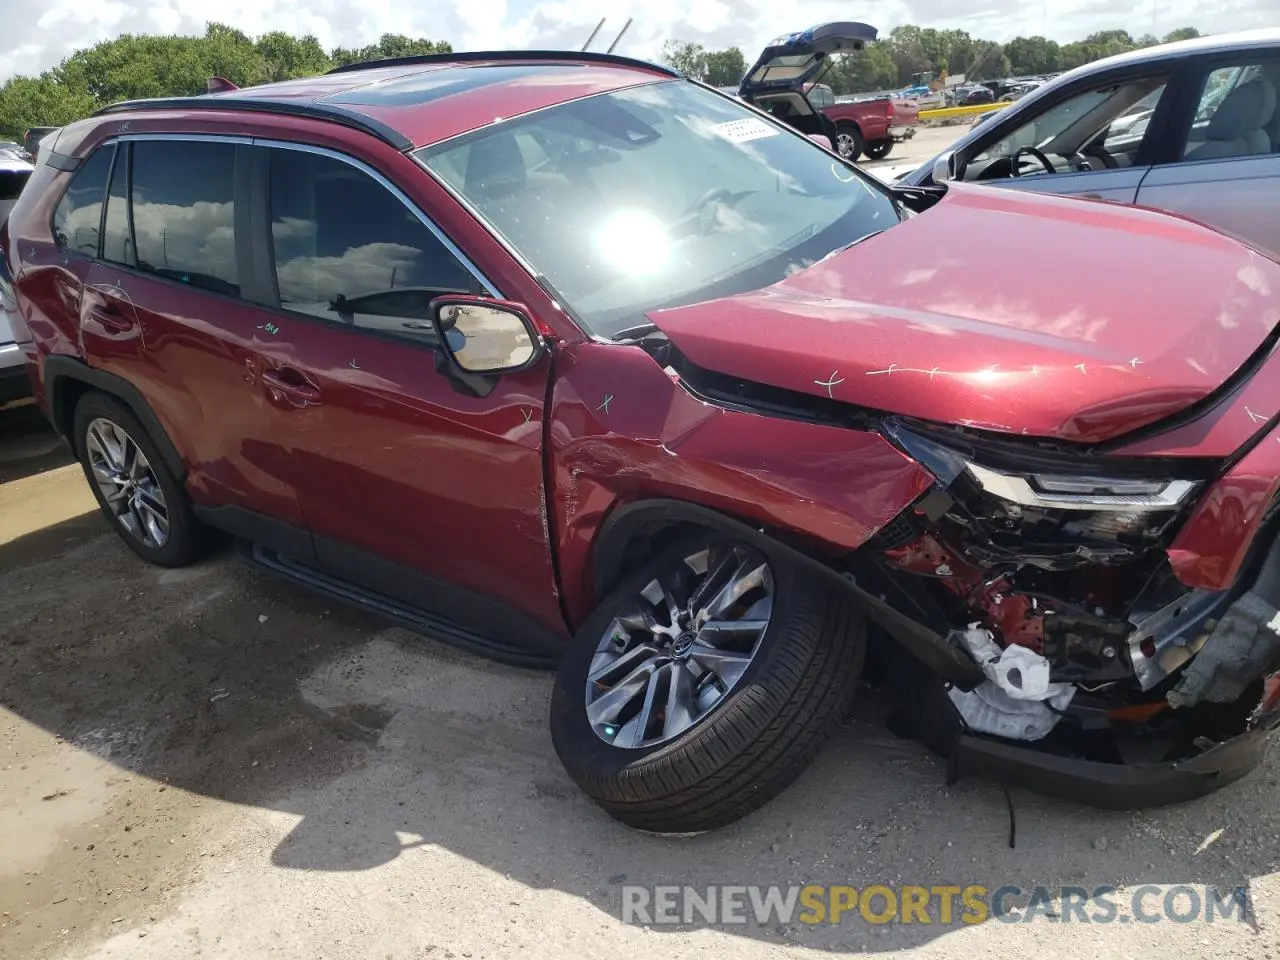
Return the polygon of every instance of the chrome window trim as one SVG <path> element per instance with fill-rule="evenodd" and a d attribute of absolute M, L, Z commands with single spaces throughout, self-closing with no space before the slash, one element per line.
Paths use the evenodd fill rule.
<path fill-rule="evenodd" d="M 506 299 L 497 287 L 442 229 L 387 177 L 357 158 L 333 149 L 308 144 L 264 138 L 210 134 L 131 133 L 113 136 L 103 141 L 103 145 L 117 141 L 166 141 L 219 142 L 275 149 L 283 149 L 323 156 L 345 163 L 371 177 L 408 209 L 483 287 L 492 298 Z M 416 163 L 422 169 L 426 169 L 422 163 Z"/>

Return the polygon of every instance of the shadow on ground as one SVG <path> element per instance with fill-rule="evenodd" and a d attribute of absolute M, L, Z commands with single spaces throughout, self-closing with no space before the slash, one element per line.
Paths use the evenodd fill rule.
<path fill-rule="evenodd" d="M 1172 809 L 1126 814 L 1097 812 L 1015 791 L 1018 847 L 1008 848 L 1009 818 L 1000 788 L 976 781 L 945 787 L 943 765 L 912 743 L 895 740 L 880 726 L 871 696 L 798 783 L 758 814 L 714 834 L 678 839 L 642 835 L 611 821 L 580 794 L 559 767 L 544 726 L 551 677 L 480 661 L 247 570 L 228 549 L 194 568 L 174 571 L 146 567 L 93 516 L 71 519 L 0 546 L 0 706 L 119 768 L 203 796 L 300 816 L 269 858 L 280 871 L 360 872 L 386 865 L 422 846 L 440 847 L 536 890 L 555 890 L 595 906 L 603 920 L 620 916 L 622 884 L 896 884 L 1077 885 L 1160 883 L 1243 883 L 1277 869 L 1280 828 L 1272 799 L 1280 770 L 1273 760 L 1243 782 L 1204 800 Z M 887 951 L 928 942 L 951 928 L 917 923 L 864 927 L 853 943 L 848 928 L 768 924 L 721 928 L 744 937 L 831 950 Z"/>

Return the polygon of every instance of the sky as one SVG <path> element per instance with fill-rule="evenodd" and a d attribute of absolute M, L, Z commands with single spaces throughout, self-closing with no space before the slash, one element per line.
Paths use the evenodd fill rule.
<path fill-rule="evenodd" d="M 1278 0 L 1135 0 L 1123 5 L 1110 0 L 907 0 L 791 0 L 781 4 L 757 0 L 375 0 L 172 0 L 0 0 L 0 81 L 15 73 L 39 73 L 75 50 L 124 33 L 202 33 L 206 19 L 214 18 L 254 36 L 275 29 L 316 36 L 325 47 L 364 45 L 389 32 L 451 41 L 455 50 L 532 48 L 579 49 L 601 16 L 608 18 L 593 47 L 604 50 L 629 17 L 637 18 L 615 52 L 654 59 L 668 37 L 697 42 L 713 49 L 739 45 L 750 60 L 771 37 L 826 21 L 856 17 L 884 31 L 906 22 L 943 29 L 958 28 L 983 38 L 1004 41 L 1018 35 L 1041 34 L 1060 41 L 1076 40 L 1096 30 L 1115 28 L 1160 35 L 1180 26 L 1193 25 L 1206 34 L 1280 24 Z"/>

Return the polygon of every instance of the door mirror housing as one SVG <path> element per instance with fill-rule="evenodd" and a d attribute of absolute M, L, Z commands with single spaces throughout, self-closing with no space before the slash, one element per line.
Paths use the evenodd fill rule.
<path fill-rule="evenodd" d="M 959 160 L 957 154 L 953 151 L 946 151 L 935 159 L 932 169 L 932 180 L 937 184 L 945 183 L 956 179 L 959 168 Z"/>
<path fill-rule="evenodd" d="M 809 139 L 821 146 L 830 152 L 834 146 L 830 138 L 826 134 L 816 133 L 806 135 Z"/>
<path fill-rule="evenodd" d="M 460 295 L 438 298 L 432 301 L 430 310 L 438 341 L 447 363 L 459 373 L 482 376 L 516 372 L 529 368 L 541 355 L 544 346 L 525 308 L 518 304 L 487 298 Z"/>

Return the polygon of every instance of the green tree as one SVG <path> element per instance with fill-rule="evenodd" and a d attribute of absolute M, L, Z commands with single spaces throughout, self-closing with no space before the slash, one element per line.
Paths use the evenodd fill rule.
<path fill-rule="evenodd" d="M 1056 72 L 1059 68 L 1059 58 L 1060 48 L 1058 43 L 1038 35 L 1029 37 L 1016 37 L 1005 45 L 1004 51 L 1009 59 L 1011 71 L 1015 75 L 1029 75 Z"/>
<path fill-rule="evenodd" d="M 1197 38 L 1201 36 L 1200 32 L 1194 27 L 1183 27 L 1174 30 L 1165 35 L 1163 39 L 1163 43 L 1168 43 Z"/>
<path fill-rule="evenodd" d="M 35 126 L 60 126 L 85 116 L 94 110 L 98 104 L 85 92 L 70 88 L 50 71 L 36 78 L 21 76 L 12 78 L 0 87 L 0 133 L 7 139 L 19 139 L 28 128 Z"/>
<path fill-rule="evenodd" d="M 725 50 L 706 52 L 703 61 L 705 69 L 704 81 L 714 86 L 729 86 L 739 84 L 746 72 L 747 66 L 743 52 L 736 46 Z"/>
<path fill-rule="evenodd" d="M 335 67 L 354 63 L 393 58 L 439 54 L 452 52 L 451 44 L 444 41 L 431 41 L 424 38 L 413 38 L 398 34 L 384 34 L 377 43 L 357 49 L 335 48 L 330 55 Z"/>
<path fill-rule="evenodd" d="M 701 80 L 706 76 L 708 68 L 706 51 L 700 44 L 669 39 L 664 45 L 661 57 L 662 62 L 691 78 Z"/>
<path fill-rule="evenodd" d="M 298 38 L 280 31 L 275 31 L 264 35 L 257 40 L 255 47 L 262 61 L 265 78 L 270 81 L 293 79 L 325 72 L 333 67 L 333 61 L 315 37 L 310 35 Z"/>

